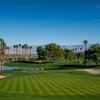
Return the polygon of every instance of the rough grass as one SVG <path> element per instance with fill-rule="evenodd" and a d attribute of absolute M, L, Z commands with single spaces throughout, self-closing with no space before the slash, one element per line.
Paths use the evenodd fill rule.
<path fill-rule="evenodd" d="M 6 63 L 3 65 L 8 66 L 14 67 L 12 66 L 16 67 L 15 66 L 19 67 L 17 66 L 22 67 L 29 67 L 38 68 L 51 69 L 55 70 L 60 69 L 64 69 L 77 68 L 100 68 L 100 66 L 92 65 L 88 65 L 86 66 L 78 64 L 73 64 L 59 63 L 44 63 L 46 62 L 42 63 L 35 62 L 25 61 L 19 61 L 15 62 L 12 62 Z"/>
<path fill-rule="evenodd" d="M 46 71 L 48 70 L 42 71 L 6 71 L 0 72 L 0 74 L 4 74 L 8 75 L 8 77 L 3 79 L 0 79 L 0 100 L 37 100 L 99 100 L 100 98 L 100 76 L 96 75 L 92 75 L 86 72 L 81 72 L 75 70 L 75 69 L 72 69 L 68 70 L 52 70 Z"/>
<path fill-rule="evenodd" d="M 11 67 L 16 66 L 25 67 L 29 67 L 40 68 L 42 67 L 46 69 L 54 69 L 52 68 L 56 69 L 60 67 L 58 66 L 60 65 L 56 64 L 51 63 L 53 64 L 49 63 L 41 63 L 29 62 L 25 61 L 27 62 L 23 61 L 25 62 L 21 61 L 23 62 L 20 61 L 18 62 L 13 62 L 5 63 L 5 66 L 13 66 Z"/>

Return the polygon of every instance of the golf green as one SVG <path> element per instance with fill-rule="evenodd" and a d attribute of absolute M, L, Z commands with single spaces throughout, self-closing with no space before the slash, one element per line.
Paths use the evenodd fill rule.
<path fill-rule="evenodd" d="M 1 74 L 4 74 L 8 76 L 9 77 L 3 78 L 5 79 L 0 79 L 0 100 L 15 100 L 19 99 L 26 100 L 33 100 L 31 99 L 38 100 L 99 100 L 100 98 L 100 76 L 98 75 L 92 75 L 86 72 L 81 72 L 74 70 L 48 70 L 50 71 L 44 70 L 46 71 L 33 71 L 35 72 L 29 71 L 15 71 L 1 72 Z"/>

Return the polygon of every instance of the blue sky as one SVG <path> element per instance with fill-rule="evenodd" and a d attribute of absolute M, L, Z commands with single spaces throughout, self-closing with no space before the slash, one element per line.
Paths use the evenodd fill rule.
<path fill-rule="evenodd" d="M 21 43 L 22 44 L 27 43 L 30 45 L 36 45 L 45 44 L 49 43 L 54 42 L 61 45 L 82 44 L 82 42 L 85 38 L 86 39 L 90 42 L 88 43 L 95 43 L 99 42 L 100 44 L 100 0 L 0 0 L 0 38 L 4 38 L 8 45 L 12 45 Z"/>

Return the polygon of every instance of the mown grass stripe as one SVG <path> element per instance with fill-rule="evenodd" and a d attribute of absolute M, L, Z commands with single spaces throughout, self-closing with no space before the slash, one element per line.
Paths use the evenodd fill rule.
<path fill-rule="evenodd" d="M 45 84 L 46 87 L 44 88 L 47 88 L 48 92 L 48 95 L 56 95 L 56 94 L 58 91 L 54 88 L 55 86 L 51 83 L 49 82 L 47 77 L 45 78 L 44 76 L 43 79 L 42 79 L 44 84 Z"/>
<path fill-rule="evenodd" d="M 100 89 L 98 87 L 97 88 L 95 84 L 92 84 L 92 86 L 91 86 L 91 82 L 87 81 L 89 82 L 85 81 L 84 82 L 81 78 L 80 81 L 76 80 L 73 81 L 76 82 L 78 84 L 82 83 L 81 84 L 82 86 L 86 88 L 88 88 L 92 90 L 96 90 L 97 91 L 99 89 L 98 93 L 100 90 Z"/>
<path fill-rule="evenodd" d="M 23 87 L 24 88 L 22 88 L 24 92 L 24 93 L 28 93 L 28 88 L 29 84 L 27 83 L 29 79 L 28 80 L 27 76 L 24 76 L 23 79 L 23 85 L 22 83 Z"/>
<path fill-rule="evenodd" d="M 25 77 L 25 83 L 27 84 L 25 86 L 27 87 L 25 88 L 26 92 L 28 92 L 30 94 L 38 95 L 38 94 L 36 94 L 36 93 L 38 90 L 37 91 L 35 86 L 36 86 L 36 83 L 35 86 L 34 86 L 34 81 L 36 81 L 36 79 L 33 77 L 32 76 L 27 76 L 27 77 Z M 34 87 L 35 87 L 35 88 Z M 38 88 L 37 89 L 38 89 Z"/>
<path fill-rule="evenodd" d="M 69 95 L 70 93 L 67 91 L 68 90 L 61 86 L 63 86 L 58 84 L 57 82 L 53 81 L 53 84 L 52 81 L 48 78 L 48 79 L 46 78 L 45 80 L 48 81 L 48 82 L 51 85 L 52 84 L 52 88 L 51 89 L 53 89 L 55 91 L 55 94 L 58 94 L 58 91 L 61 91 L 61 87 L 63 89 L 63 95 Z M 57 90 L 55 91 L 55 89 L 57 85 L 57 83 L 59 87 L 57 87 Z M 60 95 L 62 94 L 60 93 Z M 54 84 L 54 83 L 56 83 Z M 56 85 L 56 86 L 55 85 Z M 55 87 L 55 88 L 54 87 Z M 60 87 L 60 88 L 59 88 Z"/>
<path fill-rule="evenodd" d="M 37 91 L 34 92 L 37 92 L 38 95 L 42 95 L 43 91 L 41 88 L 40 80 L 39 80 L 37 76 L 38 75 L 34 76 L 34 78 L 32 77 L 30 78 L 31 80 L 34 84 L 33 88 L 34 87 L 35 87 Z M 32 78 L 33 78 L 33 79 L 32 80 Z"/>
<path fill-rule="evenodd" d="M 16 82 L 15 87 L 15 91 L 18 92 L 19 92 L 20 84 L 19 78 L 18 76 Z"/>
<path fill-rule="evenodd" d="M 57 97 L 56 100 L 58 100 L 60 95 L 61 97 L 65 96 L 65 99 L 63 100 L 66 100 L 66 97 L 70 95 L 72 96 L 71 100 L 79 100 L 83 99 L 81 98 L 83 95 L 84 99 L 85 100 L 91 100 L 95 99 L 100 100 L 95 96 L 100 94 L 100 84 L 99 86 L 100 81 L 99 77 L 89 76 L 85 76 L 75 75 L 67 74 L 67 70 L 64 74 L 62 72 L 58 71 L 47 71 L 44 73 L 36 73 L 32 75 L 21 76 L 10 78 L 0 80 L 0 94 L 1 92 L 1 91 L 15 93 L 22 93 L 30 95 L 33 94 L 33 95 L 38 97 L 39 96 L 47 97 L 50 96 Z M 41 98 L 39 99 L 41 100 Z"/>
<path fill-rule="evenodd" d="M 46 78 L 45 80 L 46 80 L 51 84 L 53 85 L 52 89 L 53 88 L 57 90 L 57 95 L 69 95 L 69 92 L 66 91 L 66 88 L 62 87 L 62 85 L 60 85 L 57 81 L 53 80 L 53 81 L 49 79 Z"/>
<path fill-rule="evenodd" d="M 12 82 L 12 83 L 11 87 L 9 91 L 16 92 L 16 87 L 18 79 L 19 78 L 14 78 Z"/>
<path fill-rule="evenodd" d="M 52 89 L 53 87 L 54 89 L 51 90 L 55 91 L 55 93 L 59 92 L 60 95 L 61 93 L 61 91 L 58 91 L 57 88 L 56 89 L 54 85 L 53 85 Z M 42 78 L 38 78 L 46 81 L 48 80 L 43 79 L 45 76 L 44 74 Z M 46 79 L 48 78 L 48 75 L 46 75 Z M 41 75 L 42 75 L 42 74 L 41 73 Z"/>
<path fill-rule="evenodd" d="M 43 90 L 44 88 L 44 94 L 48 95 L 52 95 L 52 92 L 49 88 L 47 84 L 46 80 L 45 80 L 42 78 L 40 78 L 40 82 L 42 83 L 40 83 L 42 87 L 41 89 Z"/>
<path fill-rule="evenodd" d="M 9 91 L 10 91 L 10 90 L 12 87 L 12 85 L 14 81 L 14 79 L 10 79 L 10 81 L 7 85 L 7 86 L 6 90 Z"/>
<path fill-rule="evenodd" d="M 87 87 L 87 86 L 93 89 L 99 89 L 97 88 L 99 87 L 96 88 L 96 85 L 94 84 L 89 84 L 92 83 L 88 81 L 87 83 L 87 81 L 83 81 L 82 77 L 81 79 L 79 78 L 72 79 L 74 78 L 70 79 L 71 82 L 71 80 L 75 82 L 73 83 L 77 82 L 79 82 L 77 83 L 83 85 L 83 87 Z M 69 81 L 66 79 L 64 79 L 64 81 Z M 87 80 L 88 80 L 88 79 L 87 78 Z M 91 85 L 92 85 L 92 86 L 91 87 Z"/>
<path fill-rule="evenodd" d="M 29 83 L 30 87 L 28 88 L 31 88 L 30 91 L 32 94 L 37 95 L 38 93 L 38 88 L 36 88 L 36 85 L 34 81 L 35 81 L 34 77 L 32 76 L 28 76 L 28 81 L 30 84 Z"/>
<path fill-rule="evenodd" d="M 54 82 L 50 82 L 49 79 L 48 81 L 46 77 L 45 81 L 47 81 L 49 83 L 52 91 L 55 92 L 55 96 L 56 95 L 60 94 L 60 96 L 62 92 L 60 91 L 59 90 L 57 86 L 57 85 L 54 84 Z M 53 87 L 51 87 L 51 86 L 52 86 Z"/>
<path fill-rule="evenodd" d="M 73 82 L 72 84 L 74 85 Z M 68 83 L 68 82 L 67 81 L 67 83 Z M 85 94 L 85 91 L 84 92 Z M 82 91 L 82 93 L 83 93 L 83 92 Z"/>
<path fill-rule="evenodd" d="M 76 88 L 68 82 L 66 85 L 64 82 L 56 80 L 53 81 L 58 84 L 64 88 L 65 89 L 66 89 L 65 93 L 67 94 L 65 95 L 81 95 L 84 94 L 79 91 L 73 88 Z M 52 79 L 51 80 L 52 82 Z"/>
<path fill-rule="evenodd" d="M 81 84 L 81 86 L 83 85 L 83 87 L 87 88 L 86 87 L 92 90 L 91 91 L 93 91 L 94 90 L 97 91 L 99 88 L 98 88 L 100 85 L 96 85 L 96 84 L 91 84 L 91 82 L 88 81 L 88 79 L 90 79 L 90 78 L 85 77 L 86 81 L 84 81 L 84 78 L 72 78 L 72 79 L 70 79 L 70 81 L 74 81 L 74 84 L 75 82 L 78 82 L 79 85 Z M 98 93 L 99 93 L 99 90 Z M 64 80 L 65 81 L 65 80 Z M 92 80 L 93 81 L 93 80 Z M 88 81 L 88 82 L 87 81 Z M 87 87 L 88 86 L 88 87 Z"/>
<path fill-rule="evenodd" d="M 45 88 L 45 84 L 42 83 L 42 81 L 41 77 L 39 78 L 40 77 L 36 78 L 35 76 L 35 80 L 36 80 L 38 84 L 38 88 L 41 88 L 38 90 L 41 90 L 41 95 L 45 95 L 48 94 L 48 91 L 46 87 Z"/>
<path fill-rule="evenodd" d="M 11 85 L 11 81 L 13 80 L 10 79 L 6 81 L 5 82 L 2 87 L 3 92 L 4 91 L 8 91 L 7 88 L 9 88 Z"/>
<path fill-rule="evenodd" d="M 92 84 L 90 85 L 94 84 L 95 84 L 95 85 L 100 87 L 100 80 L 99 78 L 97 82 L 97 78 L 85 78 L 82 80 L 90 83 Z"/>
<path fill-rule="evenodd" d="M 83 78 L 78 77 L 80 78 L 76 77 L 78 78 L 75 78 L 76 81 L 76 79 L 80 79 L 84 81 L 88 81 L 86 82 L 90 81 L 89 82 L 94 84 L 94 83 L 100 86 L 99 83 L 100 85 L 100 79 L 99 79 L 96 77 L 87 77 L 87 76 Z"/>
<path fill-rule="evenodd" d="M 40 80 L 41 82 L 41 84 L 44 89 L 45 87 L 45 91 L 46 93 L 44 94 L 49 95 L 54 95 L 54 90 L 50 89 L 53 87 L 49 84 L 48 85 L 48 81 L 45 80 L 44 77 Z"/>
<path fill-rule="evenodd" d="M 81 85 L 79 84 L 81 83 L 78 83 L 74 81 L 74 83 L 71 79 L 69 82 L 71 83 L 69 84 L 73 86 L 71 87 L 73 87 L 80 91 L 81 92 L 86 95 L 87 93 L 87 95 L 94 94 L 94 92 L 91 88 L 85 87 Z M 67 83 L 65 81 L 62 82 Z"/>
<path fill-rule="evenodd" d="M 1 80 L 0 83 L 1 83 L 0 86 L 0 90 L 4 90 L 3 89 L 7 82 L 7 80 Z"/>
<path fill-rule="evenodd" d="M 26 93 L 24 89 L 25 80 L 24 76 L 22 76 L 18 78 L 19 80 L 18 79 L 19 83 L 19 89 L 18 87 L 19 93 Z"/>

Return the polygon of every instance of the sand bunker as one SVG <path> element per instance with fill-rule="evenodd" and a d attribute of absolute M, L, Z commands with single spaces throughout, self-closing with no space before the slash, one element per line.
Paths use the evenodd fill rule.
<path fill-rule="evenodd" d="M 1 75 L 0 74 L 0 79 L 5 78 L 7 76 Z"/>
<path fill-rule="evenodd" d="M 81 71 L 86 71 L 92 74 L 100 74 L 100 69 L 90 68 L 92 69 L 81 69 Z"/>

